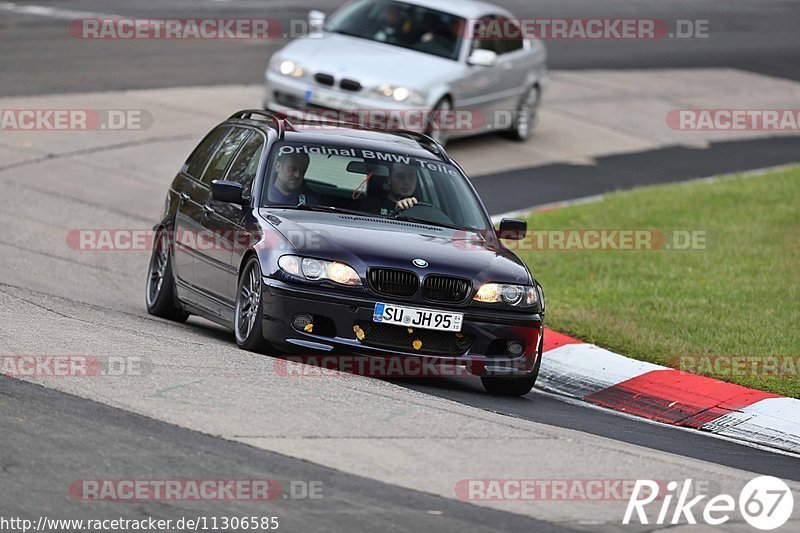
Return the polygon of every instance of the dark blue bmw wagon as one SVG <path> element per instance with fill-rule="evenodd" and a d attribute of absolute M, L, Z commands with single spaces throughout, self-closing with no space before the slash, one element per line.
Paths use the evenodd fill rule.
<path fill-rule="evenodd" d="M 480 378 L 489 393 L 519 395 L 529 393 L 537 377 L 543 350 L 544 292 L 525 265 L 500 239 L 522 239 L 527 229 L 525 221 L 505 218 L 495 230 L 481 201 L 462 170 L 433 139 L 417 132 L 373 130 L 345 123 L 317 122 L 294 123 L 261 109 L 238 112 L 212 130 L 193 151 L 169 187 L 162 218 L 157 225 L 146 285 L 146 304 L 150 314 L 179 321 L 196 314 L 232 329 L 239 347 L 272 355 L 317 354 L 390 358 L 417 357 L 436 365 L 459 367 Z"/>

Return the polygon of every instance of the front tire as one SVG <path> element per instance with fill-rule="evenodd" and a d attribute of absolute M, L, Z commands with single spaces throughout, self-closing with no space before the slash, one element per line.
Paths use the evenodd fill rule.
<path fill-rule="evenodd" d="M 511 396 L 523 396 L 529 393 L 532 389 L 538 376 L 539 370 L 541 365 L 543 350 L 543 336 L 541 336 L 538 348 L 537 360 L 531 373 L 526 376 L 509 378 L 510 377 L 499 377 L 489 376 L 481 377 L 482 384 L 487 392 L 494 395 Z"/>
<path fill-rule="evenodd" d="M 146 302 L 148 313 L 155 316 L 179 322 L 185 322 L 189 316 L 178 304 L 175 294 L 175 285 L 171 265 L 171 248 L 167 229 L 161 228 L 157 232 L 154 240 L 150 263 L 148 269 L 148 277 L 146 289 Z"/>
<path fill-rule="evenodd" d="M 441 117 L 450 113 L 452 109 L 452 105 L 449 99 L 443 97 L 433 108 L 431 116 L 434 123 L 429 125 L 425 133 L 432 138 L 443 147 L 445 147 L 449 137 L 449 133 L 441 126 L 448 122 Z"/>
<path fill-rule="evenodd" d="M 236 298 L 234 330 L 237 344 L 242 349 L 255 352 L 265 353 L 269 352 L 269 344 L 264 340 L 262 321 L 263 312 L 262 289 L 262 273 L 258 257 L 252 256 L 245 264 L 239 279 Z"/>

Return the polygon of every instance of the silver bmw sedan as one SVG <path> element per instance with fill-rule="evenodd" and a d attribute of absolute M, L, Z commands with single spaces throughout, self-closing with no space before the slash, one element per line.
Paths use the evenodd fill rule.
<path fill-rule="evenodd" d="M 524 23 L 503 8 L 476 0 L 354 0 L 337 11 L 326 21 L 323 12 L 311 11 L 308 18 L 308 33 L 292 41 L 272 56 L 266 70 L 264 108 L 291 116 L 318 116 L 390 129 L 408 129 L 426 133 L 443 145 L 449 139 L 499 130 L 518 140 L 526 140 L 531 136 L 546 76 L 546 52 L 544 43 L 525 34 Z"/>

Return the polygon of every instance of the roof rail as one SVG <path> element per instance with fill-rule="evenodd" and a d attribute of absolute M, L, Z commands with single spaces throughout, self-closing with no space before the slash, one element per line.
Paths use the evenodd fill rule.
<path fill-rule="evenodd" d="M 404 129 L 396 129 L 388 130 L 356 123 L 337 120 L 323 116 L 316 117 L 303 117 L 300 121 L 290 125 L 292 130 L 296 130 L 296 125 L 309 124 L 309 125 L 320 124 L 328 124 L 341 127 L 402 135 L 417 141 L 422 147 L 440 158 L 445 162 L 451 162 L 449 155 L 439 143 L 429 136 L 423 133 L 416 131 Z"/>
<path fill-rule="evenodd" d="M 248 109 L 246 110 L 241 110 L 230 116 L 228 120 L 234 119 L 253 120 L 253 115 L 257 115 L 272 120 L 276 125 L 279 139 L 283 140 L 285 135 L 286 128 L 294 130 L 293 126 L 283 115 L 268 110 L 258 109 Z"/>

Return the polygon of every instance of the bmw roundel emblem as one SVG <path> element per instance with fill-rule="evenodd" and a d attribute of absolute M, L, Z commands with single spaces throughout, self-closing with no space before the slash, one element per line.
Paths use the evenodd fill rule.
<path fill-rule="evenodd" d="M 428 267 L 428 262 L 423 259 L 414 259 L 413 262 L 414 265 L 420 268 L 424 268 Z"/>

